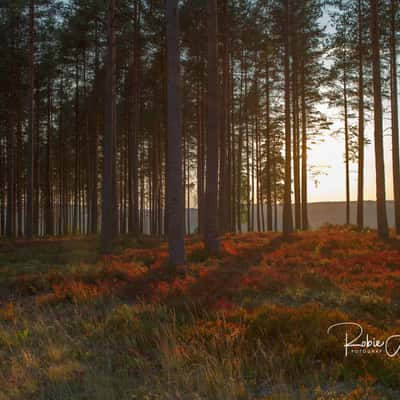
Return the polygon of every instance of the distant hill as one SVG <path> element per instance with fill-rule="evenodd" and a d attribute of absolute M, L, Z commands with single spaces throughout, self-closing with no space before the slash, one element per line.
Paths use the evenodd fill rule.
<path fill-rule="evenodd" d="M 325 224 L 336 224 L 340 225 L 345 224 L 345 202 L 317 202 L 308 204 L 309 214 L 309 220 L 310 228 L 317 229 Z M 376 228 L 376 205 L 375 201 L 366 201 L 364 204 L 364 217 L 365 227 Z M 387 208 L 388 222 L 391 228 L 394 226 L 394 201 L 387 201 Z M 191 228 L 191 232 L 195 232 L 197 229 L 197 209 L 191 209 L 190 212 Z M 356 224 L 356 212 L 357 202 L 351 202 L 350 207 L 351 224 Z M 278 205 L 278 228 L 281 229 L 281 221 L 282 207 Z M 247 227 L 247 224 L 243 224 L 243 230 L 245 231 Z"/>
<path fill-rule="evenodd" d="M 317 228 L 326 223 L 335 224 L 345 224 L 345 202 L 322 202 L 320 203 L 313 203 L 309 204 L 309 212 L 310 226 L 313 228 Z M 376 218 L 376 201 L 366 201 L 364 204 L 364 222 L 366 227 L 375 228 L 377 227 Z M 387 210 L 388 222 L 391 227 L 394 226 L 394 201 L 387 201 Z M 357 202 L 351 202 L 350 207 L 350 221 L 352 224 L 356 224 Z"/>

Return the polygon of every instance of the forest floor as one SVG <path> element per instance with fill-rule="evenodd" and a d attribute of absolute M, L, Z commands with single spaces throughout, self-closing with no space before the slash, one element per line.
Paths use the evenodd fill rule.
<path fill-rule="evenodd" d="M 223 236 L 221 254 L 212 258 L 206 257 L 200 237 L 187 238 L 188 265 L 186 273 L 168 268 L 166 243 L 151 239 L 122 238 L 115 245 L 114 255 L 106 258 L 98 256 L 96 238 L 70 238 L 14 242 L 0 241 L 0 399 L 70 400 L 97 399 L 181 400 L 290 399 L 319 400 L 400 399 L 400 354 L 391 358 L 400 342 L 395 336 L 388 341 L 388 349 L 370 346 L 358 355 L 353 346 L 345 356 L 345 327 L 337 327 L 326 333 L 330 325 L 342 322 L 357 322 L 364 328 L 364 335 L 384 341 L 392 335 L 400 334 L 400 241 L 393 239 L 384 243 L 377 240 L 375 232 L 336 227 L 326 227 L 318 231 L 296 234 L 285 240 L 276 233 L 259 233 Z M 358 327 L 347 327 L 349 338 L 353 338 Z"/>

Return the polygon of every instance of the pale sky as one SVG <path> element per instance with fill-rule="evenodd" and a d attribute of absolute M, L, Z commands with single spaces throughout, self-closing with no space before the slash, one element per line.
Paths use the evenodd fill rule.
<path fill-rule="evenodd" d="M 309 167 L 320 169 L 325 173 L 318 176 L 318 187 L 316 187 L 311 176 L 309 178 L 309 202 L 330 201 L 341 201 L 345 200 L 345 176 L 344 153 L 344 144 L 343 133 L 338 137 L 334 137 L 328 132 L 324 134 L 324 142 L 311 146 L 309 153 Z M 373 127 L 370 122 L 366 127 L 365 136 L 370 139 L 370 144 L 365 146 L 365 187 L 364 194 L 365 200 L 375 200 L 375 165 L 373 131 Z M 386 187 L 387 199 L 393 200 L 392 177 L 392 154 L 390 122 L 386 121 L 390 114 L 385 114 L 384 135 L 385 159 Z M 357 164 L 351 164 L 350 169 L 350 182 L 351 200 L 357 200 Z M 332 131 L 343 126 L 343 123 L 336 114 L 337 110 L 331 109 L 326 111 L 331 120 L 335 121 Z"/>

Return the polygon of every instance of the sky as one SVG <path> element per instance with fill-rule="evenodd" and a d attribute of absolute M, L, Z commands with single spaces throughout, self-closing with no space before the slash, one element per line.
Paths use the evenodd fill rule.
<path fill-rule="evenodd" d="M 312 145 L 309 152 L 309 166 L 313 169 L 320 169 L 322 173 L 316 177 L 318 184 L 316 185 L 312 176 L 309 176 L 309 202 L 330 201 L 345 201 L 345 184 L 344 141 L 342 137 L 336 138 L 326 134 L 324 142 L 316 145 Z M 375 162 L 372 126 L 368 125 L 366 132 L 366 136 L 370 139 L 371 143 L 365 146 L 365 185 L 364 194 L 365 200 L 375 200 Z M 392 177 L 392 162 L 391 139 L 386 130 L 384 139 L 385 145 L 385 159 L 386 187 L 387 199 L 393 200 Z M 350 182 L 351 200 L 357 200 L 357 164 L 351 164 L 350 169 Z"/>

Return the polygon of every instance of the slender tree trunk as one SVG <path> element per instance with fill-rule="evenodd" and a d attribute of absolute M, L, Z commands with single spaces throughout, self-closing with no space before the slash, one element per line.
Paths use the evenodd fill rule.
<path fill-rule="evenodd" d="M 397 60 L 396 26 L 396 16 L 398 4 L 396 0 L 391 0 L 391 21 L 390 26 L 391 30 L 390 41 L 390 61 L 391 69 L 390 67 L 391 85 L 391 114 L 392 136 L 392 152 L 393 184 L 395 219 L 395 224 L 396 234 L 400 235 L 400 168 L 399 159 L 400 155 L 399 148 L 399 128 L 398 93 Z"/>
<path fill-rule="evenodd" d="M 115 0 L 108 0 L 108 25 L 107 29 L 108 41 L 108 52 L 106 64 L 106 92 L 105 129 L 103 145 L 104 149 L 103 172 L 103 184 L 102 229 L 102 251 L 108 254 L 111 250 L 112 242 L 116 235 L 117 227 L 117 220 L 116 187 L 115 145 L 116 131 L 116 100 L 115 96 L 116 82 L 115 60 L 116 56 L 115 35 Z"/>
<path fill-rule="evenodd" d="M 218 98 L 217 94 L 218 80 L 218 72 L 217 27 L 217 0 L 208 0 L 208 75 L 207 130 L 207 150 L 206 173 L 206 209 L 207 211 L 205 223 L 205 245 L 208 252 L 213 253 L 218 252 L 219 248 L 217 221 L 218 195 Z"/>
<path fill-rule="evenodd" d="M 345 175 L 346 197 L 346 225 L 350 225 L 350 167 L 349 144 L 349 138 L 348 115 L 348 103 L 347 80 L 347 73 L 345 69 L 343 80 L 343 87 L 344 109 L 344 118 L 345 140 Z"/>
<path fill-rule="evenodd" d="M 83 194 L 82 205 L 82 209 L 84 229 L 84 234 L 89 234 L 91 230 L 91 218 L 92 214 L 91 209 L 92 203 L 91 198 L 93 191 L 92 187 L 93 185 L 93 175 L 91 171 L 92 167 L 92 157 L 93 149 L 91 139 L 89 122 L 90 110 L 88 96 L 87 73 L 87 52 L 85 47 L 83 50 L 83 62 L 84 66 L 83 81 L 83 87 L 85 103 L 84 104 L 84 138 L 85 162 L 84 178 L 82 181 L 82 190 Z"/>
<path fill-rule="evenodd" d="M 237 227 L 239 234 L 242 230 L 241 222 L 242 210 L 242 163 L 243 141 L 243 92 L 244 74 L 245 66 L 244 68 L 245 60 L 244 51 L 242 48 L 241 53 L 241 66 L 240 81 L 239 104 L 239 112 L 238 143 L 237 166 L 237 204 Z"/>
<path fill-rule="evenodd" d="M 93 138 L 93 151 L 91 152 L 92 158 L 91 156 L 92 191 L 90 196 L 91 202 L 91 215 L 90 219 L 91 223 L 90 232 L 95 235 L 98 231 L 98 155 L 97 157 L 98 149 L 98 141 L 100 133 L 100 110 L 98 97 L 99 91 L 99 73 L 100 69 L 99 52 L 99 35 L 98 18 L 96 15 L 95 22 L 95 77 L 94 100 L 94 112 L 95 114 Z"/>
<path fill-rule="evenodd" d="M 295 38 L 293 38 L 293 45 L 292 43 L 293 51 L 292 78 L 292 100 L 293 108 L 292 112 L 293 118 L 293 156 L 294 194 L 295 224 L 295 230 L 301 230 L 301 202 L 300 179 L 300 144 L 299 131 L 298 88 L 298 68 L 297 51 Z"/>
<path fill-rule="evenodd" d="M 272 167 L 274 180 L 273 181 L 273 192 L 274 212 L 274 231 L 277 232 L 278 230 L 278 202 L 277 181 L 277 165 L 275 157 L 273 163 Z M 276 138 L 274 133 L 273 141 L 274 145 L 273 146 L 274 152 L 274 156 L 276 153 L 275 145 L 276 141 Z"/>
<path fill-rule="evenodd" d="M 283 234 L 287 235 L 293 232 L 293 217 L 292 212 L 291 189 L 291 126 L 290 117 L 291 113 L 290 106 L 290 81 L 289 38 L 289 34 L 288 30 L 290 21 L 289 14 L 289 0 L 284 0 L 284 12 L 285 16 L 284 27 L 284 64 L 285 86 L 285 169 L 284 192 L 283 209 L 282 222 Z"/>
<path fill-rule="evenodd" d="M 246 148 L 246 158 L 245 162 L 246 166 L 246 193 L 247 227 L 247 232 L 251 231 L 251 202 L 250 192 L 251 188 L 250 163 L 250 146 L 249 123 L 249 111 L 248 102 L 246 101 L 248 93 L 248 78 L 247 71 L 248 73 L 247 57 L 245 57 L 244 68 L 244 118 L 245 126 Z"/>
<path fill-rule="evenodd" d="M 301 198 L 302 216 L 301 220 L 302 224 L 302 230 L 308 230 L 309 226 L 308 217 L 308 192 L 307 181 L 308 177 L 307 166 L 307 120 L 306 100 L 305 77 L 305 70 L 304 59 L 302 59 L 301 70 L 301 104 L 302 138 L 301 153 L 302 151 L 301 160 Z"/>
<path fill-rule="evenodd" d="M 28 125 L 27 166 L 27 190 L 26 213 L 26 226 L 25 233 L 27 238 L 30 239 L 33 237 L 33 207 L 34 185 L 34 143 L 35 117 L 34 113 L 35 109 L 34 100 L 34 55 L 35 17 L 34 0 L 30 0 L 29 15 L 29 55 L 28 78 Z"/>
<path fill-rule="evenodd" d="M 228 93 L 229 71 L 228 36 L 228 0 L 222 0 L 223 18 L 223 35 L 222 40 L 223 44 L 222 59 L 222 69 L 221 108 L 220 117 L 221 125 L 219 130 L 220 138 L 219 153 L 220 151 L 219 164 L 219 227 L 222 232 L 228 231 L 229 208 L 230 200 L 230 194 L 228 190 L 229 186 L 229 177 L 227 173 L 228 169 L 227 158 L 228 152 L 229 124 L 228 115 L 229 117 L 228 103 L 229 91 Z"/>
<path fill-rule="evenodd" d="M 45 212 L 46 214 L 46 234 L 50 236 L 54 235 L 53 224 L 53 214 L 52 181 L 51 147 L 52 145 L 51 139 L 52 131 L 52 90 L 51 79 L 49 76 L 48 81 L 48 93 L 47 104 L 48 108 L 47 113 L 47 129 L 46 164 L 46 208 Z"/>
<path fill-rule="evenodd" d="M 359 120 L 358 125 L 358 183 L 357 206 L 357 224 L 359 229 L 362 229 L 364 225 L 364 86 L 363 55 L 363 29 L 362 6 L 362 0 L 358 0 L 358 116 Z"/>
<path fill-rule="evenodd" d="M 372 53 L 373 75 L 374 103 L 374 120 L 375 132 L 374 136 L 375 146 L 376 185 L 377 209 L 377 216 L 378 236 L 382 239 L 387 239 L 389 235 L 386 206 L 385 181 L 384 159 L 383 140 L 383 115 L 382 104 L 381 81 L 381 70 L 380 51 L 379 36 L 378 9 L 377 0 L 370 0 L 371 14 L 371 35 Z"/>
<path fill-rule="evenodd" d="M 15 119 L 14 110 L 9 110 L 9 123 L 7 127 L 8 131 L 7 138 L 7 199 L 6 222 L 6 236 L 13 239 L 15 232 L 15 169 L 15 159 L 14 155 L 15 145 Z"/>
<path fill-rule="evenodd" d="M 79 175 L 80 171 L 79 164 L 79 143 L 80 117 L 80 113 L 79 106 L 80 102 L 79 95 L 79 62 L 78 55 L 76 55 L 75 74 L 75 142 L 74 177 L 74 188 L 73 221 L 73 227 L 72 231 L 75 236 L 78 232 L 79 218 Z"/>
<path fill-rule="evenodd" d="M 230 138 L 230 168 L 229 173 L 230 179 L 230 188 L 232 193 L 231 198 L 231 208 L 230 227 L 230 231 L 236 232 L 236 216 L 237 210 L 236 206 L 237 200 L 237 190 L 236 185 L 237 177 L 236 179 L 237 171 L 236 158 L 235 121 L 235 87 L 233 73 L 235 69 L 233 55 L 231 50 L 230 55 L 230 65 L 229 88 L 229 106 Z M 230 48 L 233 47 L 231 38 L 230 44 Z"/>
<path fill-rule="evenodd" d="M 201 235 L 203 232 L 203 228 L 204 220 L 203 215 L 204 193 L 204 146 L 203 123 L 203 110 L 202 81 L 200 76 L 197 86 L 197 100 L 196 111 L 197 127 L 197 197 L 198 219 L 198 231 Z"/>
<path fill-rule="evenodd" d="M 40 111 L 40 92 L 38 89 L 35 93 L 36 100 L 35 101 L 35 121 L 34 125 L 35 127 L 33 141 L 34 139 L 34 165 L 33 169 L 34 171 L 33 194 L 33 235 L 40 235 L 40 209 L 41 191 L 40 156 L 40 136 L 39 132 L 41 116 Z"/>
<path fill-rule="evenodd" d="M 266 203 L 267 225 L 267 231 L 272 231 L 272 181 L 271 176 L 272 172 L 271 165 L 271 141 L 272 137 L 271 133 L 270 110 L 270 72 L 269 60 L 267 60 L 266 67 L 266 187 Z"/>
<path fill-rule="evenodd" d="M 23 236 L 23 189 L 24 188 L 22 175 L 23 167 L 23 159 L 24 143 L 23 139 L 22 118 L 22 113 L 21 108 L 18 114 L 17 149 L 17 166 L 18 164 L 17 173 L 17 188 L 16 192 L 17 200 L 16 198 L 17 206 L 17 211 L 18 215 L 17 220 L 17 234 L 19 238 Z"/>
<path fill-rule="evenodd" d="M 256 190 L 256 207 L 257 215 L 256 213 L 257 221 L 257 231 L 264 231 L 261 221 L 263 221 L 262 215 L 263 215 L 262 189 L 260 177 L 261 176 L 260 171 L 261 156 L 260 147 L 260 133 L 259 122 L 260 118 L 259 113 L 260 113 L 259 109 L 260 97 L 258 91 L 258 85 L 257 78 L 255 82 L 256 88 L 256 110 L 255 121 L 256 143 L 255 159 L 256 165 L 256 172 L 255 176 Z"/>
<path fill-rule="evenodd" d="M 59 236 L 66 234 L 65 223 L 66 216 L 65 211 L 66 204 L 65 203 L 65 190 L 64 157 L 64 153 L 63 149 L 64 143 L 63 133 L 64 129 L 63 122 L 63 100 L 64 94 L 63 83 L 63 75 L 61 75 L 60 82 L 60 87 L 59 96 L 60 100 L 59 111 L 59 124 L 58 129 L 59 133 L 58 148 L 58 155 L 59 183 L 59 202 L 58 231 Z"/>
<path fill-rule="evenodd" d="M 132 89 L 132 117 L 133 119 L 130 132 L 130 141 L 131 145 L 130 154 L 130 171 L 132 176 L 131 183 L 132 187 L 130 208 L 131 212 L 130 223 L 132 232 L 137 236 L 139 232 L 139 180 L 138 167 L 139 163 L 138 156 L 138 140 L 140 121 L 140 87 L 139 82 L 140 60 L 140 2 L 135 0 L 134 9 L 134 51 Z"/>
<path fill-rule="evenodd" d="M 184 205 L 182 191 L 182 131 L 181 98 L 180 60 L 179 41 L 179 12 L 177 0 L 167 0 L 167 73 L 168 81 L 167 85 L 168 91 L 167 144 L 167 228 L 169 251 L 169 260 L 172 265 L 181 265 L 185 263 L 184 235 L 185 230 L 184 225 Z"/>

